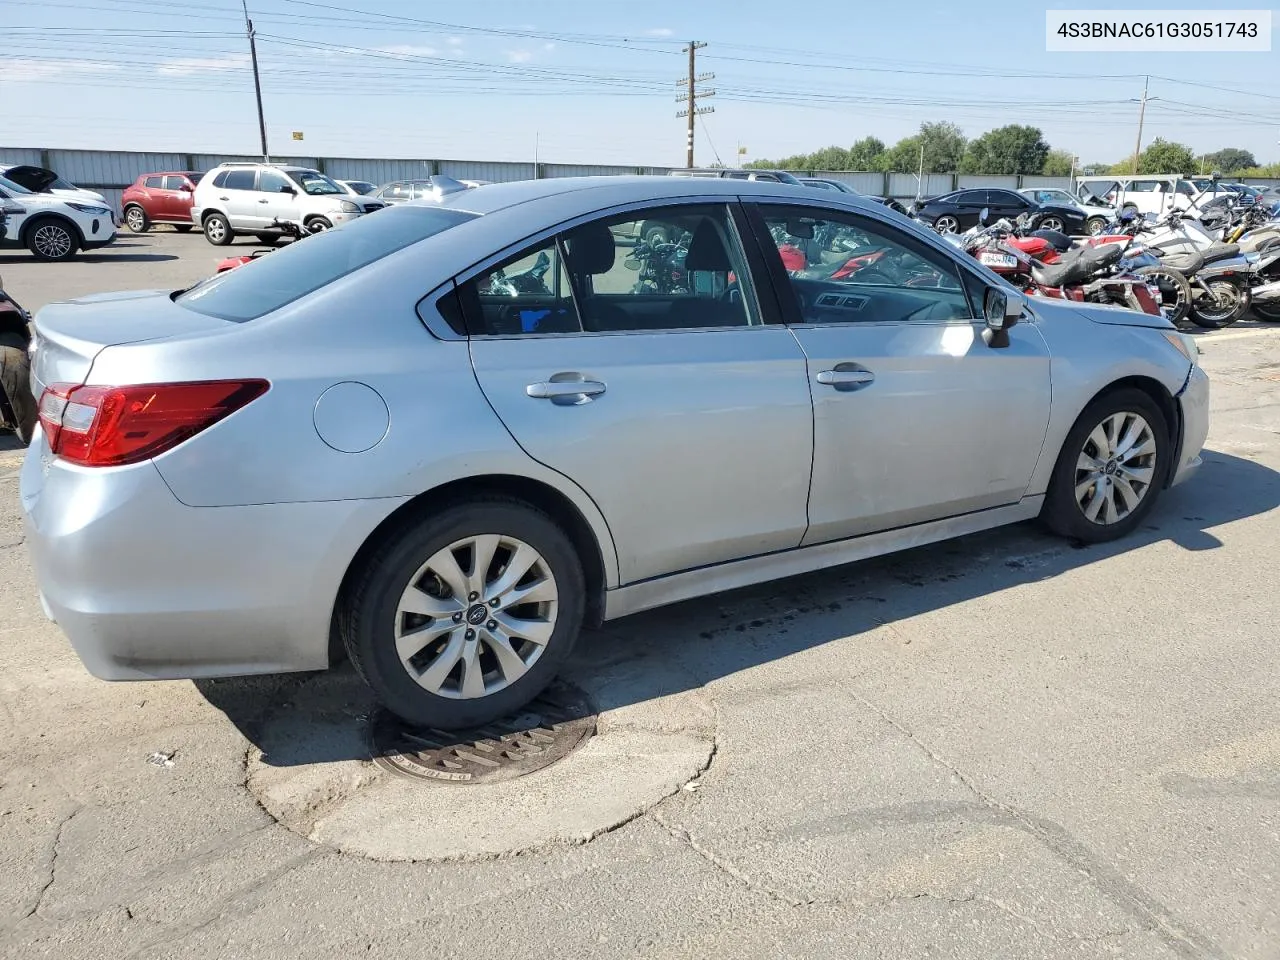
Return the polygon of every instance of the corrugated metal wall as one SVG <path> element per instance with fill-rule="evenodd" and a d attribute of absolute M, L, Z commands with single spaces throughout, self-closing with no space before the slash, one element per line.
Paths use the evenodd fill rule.
<path fill-rule="evenodd" d="M 1022 177 L 1022 187 L 1027 188 L 1056 188 L 1072 190 L 1071 177 L 1059 177 L 1027 175 Z"/>
<path fill-rule="evenodd" d="M 0 163 L 15 165 L 22 164 L 41 165 L 42 161 L 41 150 L 28 148 L 0 148 Z"/>
<path fill-rule="evenodd" d="M 890 196 L 897 198 L 913 198 L 918 195 L 926 197 L 934 196 L 949 192 L 953 189 L 953 174 L 926 174 L 922 185 L 914 174 L 894 173 L 890 175 Z"/>
<path fill-rule="evenodd" d="M 956 189 L 969 188 L 1009 189 L 1014 190 L 1018 189 L 1020 178 L 1016 175 L 1009 176 L 993 175 L 962 175 L 956 177 Z"/>

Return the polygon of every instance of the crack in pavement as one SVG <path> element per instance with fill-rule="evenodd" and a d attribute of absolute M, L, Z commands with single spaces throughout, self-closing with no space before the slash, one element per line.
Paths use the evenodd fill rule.
<path fill-rule="evenodd" d="M 907 726 L 857 691 L 846 688 L 845 692 L 916 746 L 929 760 L 946 770 L 983 804 L 1002 816 L 1009 825 L 1022 829 L 1069 865 L 1089 878 L 1098 890 L 1107 896 L 1123 910 L 1159 936 L 1178 955 L 1190 958 L 1214 957 L 1218 960 L 1231 960 L 1230 955 L 1207 936 L 1179 920 L 1172 911 L 1106 863 L 1059 824 L 1048 819 L 1037 817 L 996 799 L 983 791 L 967 776 L 918 737 Z"/>
<path fill-rule="evenodd" d="M 861 904 L 863 908 L 925 900 L 945 903 L 951 905 L 980 904 L 988 905 L 1027 925 L 1047 933 L 1056 939 L 1074 942 L 1098 942 L 1151 931 L 1150 927 L 1125 927 L 1118 930 L 1106 930 L 1088 934 L 1061 933 L 1048 928 L 1042 920 L 1020 912 L 999 899 L 980 894 L 953 897 L 927 892 L 897 895 Z"/>
<path fill-rule="evenodd" d="M 52 887 L 56 879 L 58 858 L 65 829 L 71 822 L 84 808 L 77 806 L 61 821 L 56 831 L 50 849 L 50 859 L 47 879 L 37 893 L 34 903 L 20 919 L 24 920 L 38 914 L 48 892 Z"/>

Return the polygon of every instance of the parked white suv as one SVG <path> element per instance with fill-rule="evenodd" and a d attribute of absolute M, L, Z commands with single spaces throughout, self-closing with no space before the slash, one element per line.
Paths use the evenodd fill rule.
<path fill-rule="evenodd" d="M 275 221 L 298 224 L 310 232 L 319 232 L 383 207 L 382 202 L 353 195 L 335 181 L 316 170 L 302 167 L 248 162 L 223 164 L 207 172 L 196 186 L 191 211 L 192 222 L 203 230 L 207 239 L 215 245 L 228 245 L 239 232 L 253 234 L 264 242 L 273 242 L 281 233 Z"/>
<path fill-rule="evenodd" d="M 37 259 L 56 261 L 69 260 L 79 249 L 91 249 L 107 245 L 115 238 L 116 228 L 112 211 L 104 204 L 88 203 L 44 193 L 36 193 L 0 175 L 0 208 L 5 218 L 4 236 L 0 238 L 0 248 L 27 248 Z"/>

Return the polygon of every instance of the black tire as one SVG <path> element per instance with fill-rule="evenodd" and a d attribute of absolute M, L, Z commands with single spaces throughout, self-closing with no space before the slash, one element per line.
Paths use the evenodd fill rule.
<path fill-rule="evenodd" d="M 307 219 L 304 223 L 304 227 L 309 234 L 320 233 L 332 228 L 333 224 L 327 218 L 320 216 L 315 216 Z"/>
<path fill-rule="evenodd" d="M 75 227 L 68 222 L 58 217 L 40 217 L 29 224 L 26 233 L 26 247 L 39 260 L 51 262 L 64 262 L 74 257 L 81 243 Z"/>
<path fill-rule="evenodd" d="M 1205 281 L 1213 296 L 1196 290 L 1198 296 L 1192 300 L 1190 318 L 1195 325 L 1206 329 L 1220 329 L 1235 323 L 1249 310 L 1251 301 L 1250 290 L 1242 283 L 1221 277 Z"/>
<path fill-rule="evenodd" d="M 1253 303 L 1252 310 L 1259 319 L 1268 322 L 1280 322 L 1280 303 L 1272 301 L 1264 303 Z"/>
<path fill-rule="evenodd" d="M 225 246 L 232 243 L 236 235 L 225 216 L 219 213 L 214 213 L 207 216 L 203 222 L 203 230 L 207 240 L 212 244 L 219 246 Z"/>
<path fill-rule="evenodd" d="M 478 726 L 516 711 L 545 689 L 570 654 L 581 627 L 585 606 L 585 581 L 579 559 L 569 538 L 546 514 L 518 500 L 496 497 L 459 501 L 439 509 L 392 535 L 374 550 L 339 603 L 339 623 L 348 655 L 356 670 L 386 707 L 410 723 L 447 729 Z M 499 691 L 472 699 L 451 698 L 427 691 L 412 678 L 395 650 L 394 631 L 397 605 L 411 578 L 434 554 L 459 540 L 494 532 L 521 540 L 542 555 L 555 581 L 559 601 L 555 625 L 543 651 L 527 672 Z"/>
<path fill-rule="evenodd" d="M 144 233 L 150 230 L 152 224 L 144 209 L 136 204 L 130 204 L 123 210 L 123 221 L 132 233 Z"/>
<path fill-rule="evenodd" d="M 17 420 L 15 427 L 17 434 L 24 444 L 30 444 L 37 417 L 36 401 L 31 392 L 30 385 L 29 359 L 24 338 L 15 333 L 0 333 L 0 390 L 4 395 Z"/>
<path fill-rule="evenodd" d="M 180 233 L 189 233 L 193 228 L 193 224 L 173 224 L 175 230 Z"/>
<path fill-rule="evenodd" d="M 950 215 L 942 215 L 935 219 L 932 226 L 935 231 L 940 234 L 952 234 L 960 232 L 960 225 L 957 217 Z"/>
<path fill-rule="evenodd" d="M 645 225 L 642 229 L 641 240 L 648 244 L 665 243 L 670 242 L 670 233 L 666 226 L 658 224 Z"/>
<path fill-rule="evenodd" d="M 1141 268 L 1135 272 L 1139 276 L 1150 278 L 1159 286 L 1161 293 L 1161 305 L 1166 317 L 1176 325 L 1182 323 L 1186 318 L 1190 310 L 1193 297 L 1193 293 L 1190 283 L 1183 273 L 1173 268 L 1161 265 Z"/>
<path fill-rule="evenodd" d="M 1102 233 L 1107 226 L 1108 220 L 1103 217 L 1092 217 L 1087 221 L 1086 226 L 1087 232 L 1092 236 L 1096 236 Z"/>
<path fill-rule="evenodd" d="M 280 239 L 280 235 L 269 233 L 260 233 L 255 235 L 262 244 L 270 246 L 275 246 Z"/>
<path fill-rule="evenodd" d="M 1052 214 L 1048 214 L 1043 217 L 1036 226 L 1039 228 L 1065 233 L 1066 227 L 1065 223 L 1062 217 Z"/>
<path fill-rule="evenodd" d="M 1056 534 L 1087 543 L 1107 542 L 1125 536 L 1139 525 L 1158 500 L 1171 466 L 1172 449 L 1167 422 L 1158 405 L 1144 392 L 1131 388 L 1121 388 L 1101 396 L 1086 408 L 1068 434 L 1055 465 L 1040 518 Z M 1112 523 L 1099 523 L 1089 519 L 1075 496 L 1077 465 L 1090 434 L 1110 417 L 1120 413 L 1136 413 L 1142 416 L 1150 427 L 1156 444 L 1152 481 L 1128 515 Z"/>

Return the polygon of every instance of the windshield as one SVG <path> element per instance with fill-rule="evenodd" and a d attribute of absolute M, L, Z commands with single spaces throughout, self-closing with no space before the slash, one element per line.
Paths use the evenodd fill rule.
<path fill-rule="evenodd" d="M 32 191 L 13 182 L 0 175 L 0 187 L 9 192 L 17 194 L 32 194 Z"/>
<path fill-rule="evenodd" d="M 354 221 L 341 228 L 306 237 L 257 260 L 221 274 L 178 295 L 174 302 L 196 312 L 235 322 L 254 320 L 399 250 L 478 216 L 467 212 L 437 207 L 398 206 Z"/>
<path fill-rule="evenodd" d="M 341 195 L 346 194 L 345 190 L 335 182 L 323 174 L 311 171 L 290 174 L 296 180 L 302 188 L 304 192 L 310 195 Z"/>

